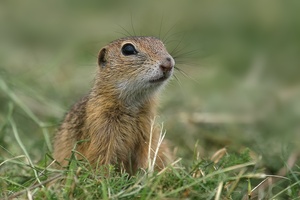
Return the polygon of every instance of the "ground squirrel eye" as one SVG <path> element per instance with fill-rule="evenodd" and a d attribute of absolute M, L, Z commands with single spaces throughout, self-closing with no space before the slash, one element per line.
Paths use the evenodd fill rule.
<path fill-rule="evenodd" d="M 122 47 L 122 51 L 123 55 L 127 56 L 130 55 L 134 55 L 138 53 L 134 46 L 132 44 L 128 43 L 126 45 L 125 43 Z"/>

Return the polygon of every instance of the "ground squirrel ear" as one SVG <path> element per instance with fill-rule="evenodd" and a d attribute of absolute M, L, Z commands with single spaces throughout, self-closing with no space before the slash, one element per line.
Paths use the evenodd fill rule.
<path fill-rule="evenodd" d="M 102 67 L 105 67 L 106 65 L 107 60 L 106 59 L 106 48 L 102 48 L 99 53 L 98 56 L 98 65 Z"/>

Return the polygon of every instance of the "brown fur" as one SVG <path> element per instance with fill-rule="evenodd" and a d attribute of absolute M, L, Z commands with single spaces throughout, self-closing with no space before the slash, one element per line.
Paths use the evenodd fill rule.
<path fill-rule="evenodd" d="M 114 41 L 106 46 L 99 52 L 98 63 L 99 65 L 94 86 L 89 94 L 80 101 L 74 105 L 66 116 L 55 137 L 54 144 L 54 158 L 64 166 L 66 166 L 71 155 L 71 150 L 76 146 L 76 150 L 82 154 L 92 165 L 103 164 L 112 164 L 120 169 L 124 168 L 128 173 L 133 174 L 140 168 L 148 168 L 148 151 L 150 139 L 151 124 L 155 117 L 156 99 L 157 91 L 165 84 L 166 80 L 156 83 L 150 83 L 149 80 L 156 79 L 163 75 L 167 79 L 172 75 L 174 63 L 173 58 L 169 55 L 161 41 L 152 37 L 130 37 Z M 159 149 L 156 161 L 156 168 L 161 169 L 168 164 L 169 150 L 164 141 Z M 151 151 L 150 157 L 152 161 L 156 150 L 159 134 L 159 128 L 154 126 L 152 134 Z M 139 54 L 127 56 L 123 55 L 121 49 L 125 43 L 132 43 L 136 48 Z M 170 71 L 165 72 L 161 65 L 171 67 Z M 83 140 L 83 142 L 76 143 Z"/>

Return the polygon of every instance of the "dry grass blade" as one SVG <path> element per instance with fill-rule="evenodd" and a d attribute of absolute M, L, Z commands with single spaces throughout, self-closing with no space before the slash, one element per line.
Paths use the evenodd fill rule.
<path fill-rule="evenodd" d="M 223 186 L 224 183 L 222 182 L 220 182 L 218 187 L 217 190 L 216 197 L 215 195 L 215 200 L 220 200 L 222 190 Z"/>
<path fill-rule="evenodd" d="M 151 160 L 151 153 L 152 149 L 151 148 L 152 144 L 153 130 L 155 121 L 155 117 L 151 122 L 150 137 L 149 143 L 148 146 L 148 171 L 151 172 L 154 170 L 150 167 L 152 167 L 152 164 L 150 164 L 154 161 Z"/>

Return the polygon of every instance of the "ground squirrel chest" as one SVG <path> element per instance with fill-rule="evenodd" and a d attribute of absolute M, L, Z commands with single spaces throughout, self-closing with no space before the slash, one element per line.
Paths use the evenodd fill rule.
<path fill-rule="evenodd" d="M 156 168 L 161 169 L 168 164 L 168 159 L 170 155 L 168 148 L 164 142 L 158 148 L 159 129 L 152 122 L 156 114 L 156 98 L 158 93 L 170 78 L 173 72 L 175 63 L 174 60 L 167 51 L 162 41 L 154 37 L 129 37 L 116 40 L 101 49 L 98 56 L 98 72 L 97 72 L 94 85 L 88 95 L 83 98 L 73 106 L 67 114 L 56 135 L 54 141 L 54 157 L 62 166 L 66 166 L 71 156 L 71 151 L 75 149 L 77 159 L 85 159 L 93 165 L 111 164 L 115 166 L 119 169 L 124 169 L 131 174 L 135 173 L 138 168 L 148 168 L 149 162 L 155 160 Z"/>

